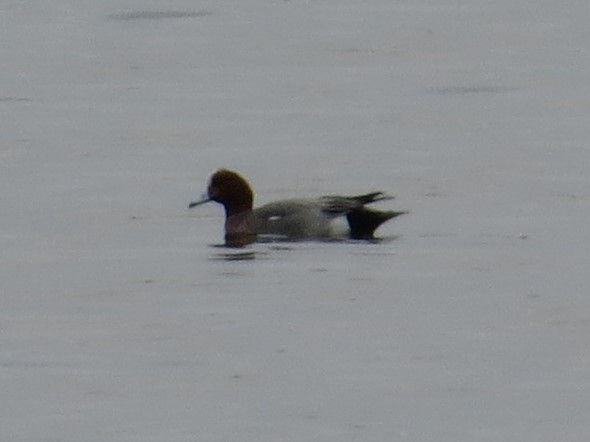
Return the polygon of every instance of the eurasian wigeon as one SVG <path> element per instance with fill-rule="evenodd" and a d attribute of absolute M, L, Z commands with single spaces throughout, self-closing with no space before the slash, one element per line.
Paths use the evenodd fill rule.
<path fill-rule="evenodd" d="M 191 202 L 188 209 L 210 201 L 218 202 L 224 206 L 226 215 L 225 224 L 225 245 L 233 247 L 239 247 L 255 242 L 259 236 L 275 239 L 296 241 L 305 240 L 324 240 L 342 236 L 333 222 L 339 218 L 347 220 L 346 236 L 351 239 L 374 240 L 374 232 L 381 224 L 390 219 L 408 212 L 404 211 L 383 211 L 366 208 L 366 204 L 394 198 L 382 192 L 374 192 L 356 196 L 322 196 L 318 198 L 292 199 L 277 201 L 253 209 L 254 194 L 248 182 L 236 172 L 225 169 L 218 169 L 211 175 L 207 191 L 200 200 Z"/>

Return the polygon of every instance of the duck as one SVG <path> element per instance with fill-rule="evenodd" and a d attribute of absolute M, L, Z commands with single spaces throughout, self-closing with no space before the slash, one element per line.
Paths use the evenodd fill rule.
<path fill-rule="evenodd" d="M 225 208 L 225 247 L 243 247 L 259 240 L 292 241 L 346 239 L 357 240 L 374 240 L 377 228 L 385 222 L 408 212 L 391 210 L 385 211 L 368 208 L 366 205 L 380 201 L 394 199 L 389 195 L 380 191 L 352 196 L 328 195 L 312 198 L 296 198 L 277 201 L 253 208 L 254 193 L 248 181 L 236 171 L 221 168 L 214 171 L 209 180 L 206 193 L 199 199 L 189 203 L 188 208 L 193 208 L 209 202 L 217 202 Z M 344 229 L 339 229 L 335 225 L 337 220 L 345 220 Z"/>

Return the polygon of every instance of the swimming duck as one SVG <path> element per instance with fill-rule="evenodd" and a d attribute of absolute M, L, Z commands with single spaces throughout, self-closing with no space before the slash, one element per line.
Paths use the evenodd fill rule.
<path fill-rule="evenodd" d="M 214 201 L 223 205 L 225 210 L 225 245 L 232 247 L 240 247 L 255 242 L 259 236 L 273 239 L 297 241 L 304 240 L 325 240 L 340 236 L 333 222 L 339 218 L 347 220 L 347 236 L 351 239 L 374 240 L 374 232 L 381 224 L 390 219 L 408 213 L 404 211 L 382 211 L 368 208 L 364 205 L 394 198 L 382 192 L 375 192 L 354 196 L 338 196 L 332 195 L 313 198 L 290 199 L 273 202 L 253 209 L 254 194 L 247 180 L 235 171 L 224 169 L 218 169 L 211 176 L 206 194 L 199 200 L 191 202 L 187 208 L 192 208 L 210 201 Z"/>

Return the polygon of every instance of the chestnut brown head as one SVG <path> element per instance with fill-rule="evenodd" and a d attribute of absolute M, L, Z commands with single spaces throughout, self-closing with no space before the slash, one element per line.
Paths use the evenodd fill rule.
<path fill-rule="evenodd" d="M 253 206 L 253 192 L 247 181 L 240 175 L 236 172 L 225 169 L 219 169 L 213 173 L 210 179 L 206 195 L 201 200 L 189 203 L 189 208 L 191 208 L 209 201 L 214 201 L 223 205 L 228 216 L 242 212 L 251 210 Z"/>

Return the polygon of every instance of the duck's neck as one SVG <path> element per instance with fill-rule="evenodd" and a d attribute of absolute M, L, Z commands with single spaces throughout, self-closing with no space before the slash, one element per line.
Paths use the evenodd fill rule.
<path fill-rule="evenodd" d="M 254 216 L 251 210 L 246 210 L 231 214 L 226 211 L 225 229 L 225 241 L 227 246 L 234 247 L 241 247 L 253 243 L 256 239 L 256 234 Z"/>

